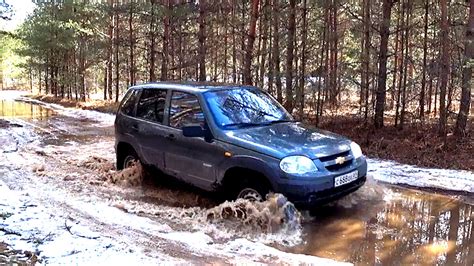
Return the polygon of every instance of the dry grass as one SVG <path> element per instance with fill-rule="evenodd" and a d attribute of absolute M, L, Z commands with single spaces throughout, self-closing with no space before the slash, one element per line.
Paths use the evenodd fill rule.
<path fill-rule="evenodd" d="M 417 123 L 405 124 L 403 131 L 391 126 L 387 126 L 381 129 L 376 130 L 371 124 L 365 126 L 362 120 L 353 116 L 335 116 L 323 119 L 320 124 L 320 128 L 328 130 L 348 137 L 357 142 L 362 146 L 364 153 L 371 157 L 387 159 L 409 164 L 428 167 L 469 170 L 474 172 L 474 132 L 470 131 L 465 138 L 459 140 L 452 133 L 448 133 L 446 144 L 443 139 L 437 135 L 437 126 L 434 120 L 423 124 Z M 473 122 L 471 118 L 469 128 L 474 128 Z"/>

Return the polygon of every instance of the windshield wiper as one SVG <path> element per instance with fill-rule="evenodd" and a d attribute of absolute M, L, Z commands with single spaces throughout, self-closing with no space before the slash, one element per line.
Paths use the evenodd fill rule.
<path fill-rule="evenodd" d="M 270 121 L 262 123 L 263 124 L 268 125 L 281 123 L 294 122 L 294 120 L 282 119 L 284 120 L 278 120 Z"/>
<path fill-rule="evenodd" d="M 246 127 L 250 127 L 263 125 L 260 123 L 251 123 L 245 122 L 241 122 L 239 123 L 232 123 L 224 125 L 224 127 L 242 127 L 240 128 Z"/>

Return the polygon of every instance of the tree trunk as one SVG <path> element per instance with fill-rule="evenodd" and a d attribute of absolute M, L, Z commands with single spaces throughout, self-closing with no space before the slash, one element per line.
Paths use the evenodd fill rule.
<path fill-rule="evenodd" d="M 395 127 L 398 127 L 400 118 L 400 114 L 399 110 L 400 110 L 401 95 L 403 82 L 403 78 L 406 67 L 405 61 L 405 40 L 407 37 L 405 33 L 407 32 L 405 31 L 401 31 L 400 46 L 401 44 L 400 52 L 401 50 L 400 60 L 399 77 L 397 89 L 396 102 L 395 123 Z M 400 6 L 402 14 L 401 15 L 401 28 L 407 27 L 407 23 L 405 19 L 406 4 L 405 4 L 404 0 L 401 0 L 401 2 Z"/>
<path fill-rule="evenodd" d="M 362 58 L 361 81 L 361 89 L 360 106 L 364 105 L 364 120 L 366 124 L 368 120 L 368 105 L 369 83 L 369 74 L 370 68 L 369 70 L 370 50 L 370 29 L 371 25 L 370 16 L 371 18 L 370 12 L 371 0 L 364 0 L 363 15 L 364 19 L 363 24 L 364 34 L 361 60 Z"/>
<path fill-rule="evenodd" d="M 198 33 L 199 51 L 199 81 L 206 81 L 206 32 L 205 34 L 206 27 L 205 22 L 206 24 L 206 18 L 205 20 L 206 14 L 206 0 L 200 0 L 199 5 L 199 29 Z"/>
<path fill-rule="evenodd" d="M 228 74 L 228 61 L 227 63 L 228 57 L 228 19 L 224 19 L 224 50 L 223 67 L 222 65 L 223 71 L 223 82 L 225 83 L 227 82 Z M 228 11 L 227 6 L 224 10 L 227 12 Z"/>
<path fill-rule="evenodd" d="M 316 120 L 315 122 L 317 127 L 319 125 L 320 117 L 322 114 L 323 105 L 322 100 L 322 95 L 321 91 L 323 78 L 325 83 L 327 80 L 327 56 L 328 48 L 327 50 L 328 40 L 328 26 L 327 28 L 328 22 L 328 8 L 325 8 L 324 17 L 324 23 L 322 28 L 323 34 L 321 41 L 321 47 L 320 45 L 321 51 L 320 58 L 319 71 L 317 71 L 318 79 L 317 90 L 316 113 Z"/>
<path fill-rule="evenodd" d="M 114 59 L 115 61 L 115 102 L 118 102 L 120 92 L 119 89 L 119 81 L 120 83 L 119 74 L 120 70 L 119 61 L 119 44 L 118 40 L 119 36 L 119 16 L 118 11 L 115 15 L 114 29 L 115 49 L 114 53 L 115 53 Z"/>
<path fill-rule="evenodd" d="M 164 81 L 168 79 L 168 62 L 169 54 L 168 49 L 169 51 L 170 33 L 170 18 L 171 10 L 170 5 L 170 0 L 166 0 L 165 3 L 166 7 L 165 8 L 165 15 L 163 19 L 163 29 L 162 48 L 161 76 L 160 80 Z"/>
<path fill-rule="evenodd" d="M 129 18 L 128 22 L 129 26 L 129 32 L 130 52 L 130 61 L 129 70 L 130 86 L 136 85 L 135 84 L 135 60 L 134 56 L 135 41 L 133 25 L 133 15 L 134 9 L 133 11 L 134 6 L 134 2 L 132 0 L 130 3 Z"/>
<path fill-rule="evenodd" d="M 236 7 L 235 0 L 234 0 L 231 9 L 232 7 L 232 79 L 233 83 L 237 83 L 237 51 L 236 47 L 237 43 L 236 38 L 236 33 L 235 29 L 237 21 L 236 18 L 236 10 L 235 12 Z"/>
<path fill-rule="evenodd" d="M 332 64 L 331 71 L 331 86 L 330 96 L 331 104 L 337 105 L 337 96 L 339 92 L 339 88 L 337 80 L 338 80 L 338 70 L 339 66 L 338 57 L 338 42 L 339 38 L 338 33 L 338 10 L 339 0 L 333 0 L 332 9 L 332 22 L 331 20 L 333 30 L 332 35 L 332 44 L 331 55 L 332 61 L 331 59 Z"/>
<path fill-rule="evenodd" d="M 441 58 L 440 81 L 440 86 L 439 109 L 439 135 L 446 140 L 447 113 L 446 110 L 446 93 L 448 80 L 449 62 L 449 28 L 448 21 L 447 0 L 440 0 L 441 18 Z"/>
<path fill-rule="evenodd" d="M 406 17 L 404 46 L 405 50 L 404 70 L 403 81 L 403 85 L 401 89 L 401 107 L 400 118 L 399 129 L 403 129 L 405 121 L 406 111 L 407 94 L 408 78 L 409 66 L 410 60 L 410 48 L 411 50 L 409 39 L 410 41 L 410 26 L 412 11 L 412 4 L 411 0 L 406 1 Z"/>
<path fill-rule="evenodd" d="M 248 37 L 246 49 L 245 59 L 243 72 L 243 76 L 244 84 L 252 85 L 251 65 L 253 56 L 252 57 L 253 50 L 256 34 L 256 27 L 258 16 L 259 6 L 260 0 L 252 0 L 252 5 L 250 21 L 248 33 Z"/>
<path fill-rule="evenodd" d="M 299 89 L 297 95 L 297 100 L 299 104 L 299 116 L 302 120 L 304 113 L 305 98 L 304 97 L 305 93 L 304 88 L 305 90 L 305 86 L 306 78 L 305 80 L 306 71 L 307 57 L 306 53 L 307 36 L 307 0 L 303 0 L 303 11 L 302 9 L 303 15 L 302 37 L 301 50 L 301 69 L 299 85 Z"/>
<path fill-rule="evenodd" d="M 423 123 L 424 122 L 425 104 L 425 95 L 426 83 L 427 61 L 427 42 L 428 26 L 429 4 L 429 0 L 425 0 L 425 4 L 424 7 L 425 11 L 424 18 L 424 29 L 423 50 L 423 68 L 421 86 L 420 97 L 419 102 L 420 110 L 419 115 L 422 122 Z"/>
<path fill-rule="evenodd" d="M 259 79 L 258 83 L 259 87 L 263 89 L 264 86 L 265 76 L 266 57 L 270 54 L 267 50 L 268 37 L 269 19 L 269 0 L 265 0 L 265 2 L 263 8 L 262 7 L 263 14 L 262 29 L 263 27 L 262 39 L 261 60 L 260 64 L 259 75 Z M 271 72 L 270 70 L 267 72 Z M 270 79 L 270 77 L 267 78 Z"/>
<path fill-rule="evenodd" d="M 155 16 L 156 4 L 156 0 L 151 0 L 151 15 L 149 29 L 150 46 L 149 50 L 150 56 L 149 62 L 150 60 L 149 73 L 149 81 L 151 82 L 156 80 L 155 72 L 156 58 L 156 53 L 155 48 L 156 44 L 155 27 Z"/>
<path fill-rule="evenodd" d="M 382 6 L 383 13 L 382 15 L 383 17 L 381 22 L 380 31 L 381 36 L 379 56 L 378 86 L 377 89 L 376 101 L 375 116 L 375 128 L 382 128 L 384 125 L 384 112 L 385 108 L 386 88 L 387 68 L 387 64 L 388 42 L 390 31 L 391 10 L 393 5 L 392 0 L 384 0 Z"/>
<path fill-rule="evenodd" d="M 293 72 L 294 50 L 295 24 L 296 0 L 290 0 L 290 7 L 288 25 L 287 53 L 286 60 L 286 99 L 285 106 L 287 110 L 291 113 L 294 107 L 293 96 Z"/>
<path fill-rule="evenodd" d="M 400 16 L 397 16 L 395 43 L 394 54 L 394 58 L 393 62 L 394 66 L 392 83 L 391 88 L 391 99 L 389 109 L 392 110 L 394 109 L 396 98 L 396 87 L 397 77 L 399 65 L 399 46 L 400 40 L 399 42 L 400 22 Z M 400 7 L 400 4 L 397 6 Z"/>
<path fill-rule="evenodd" d="M 283 103 L 282 88 L 281 76 L 280 69 L 280 50 L 279 46 L 280 36 L 279 30 L 280 26 L 280 18 L 279 14 L 280 10 L 280 0 L 273 0 L 274 13 L 273 24 L 273 30 L 274 34 L 273 39 L 273 49 L 272 54 L 273 52 L 274 66 L 274 74 L 276 89 L 277 98 L 278 102 Z"/>
<path fill-rule="evenodd" d="M 469 20 L 466 27 L 466 31 L 464 55 L 463 61 L 462 80 L 462 87 L 460 109 L 458 114 L 456 123 L 455 134 L 460 137 L 465 135 L 466 127 L 471 101 L 471 91 L 472 69 L 474 54 L 474 1 L 472 0 L 470 2 Z"/>
<path fill-rule="evenodd" d="M 111 100 L 113 96 L 112 97 L 113 85 L 113 49 L 115 40 L 114 35 L 115 18 L 114 17 L 115 11 L 112 9 L 114 9 L 114 2 L 113 0 L 109 0 L 109 6 L 112 10 L 109 12 L 111 12 L 110 19 L 108 26 L 108 37 L 107 58 L 107 85 L 106 85 L 108 92 L 108 99 Z"/>

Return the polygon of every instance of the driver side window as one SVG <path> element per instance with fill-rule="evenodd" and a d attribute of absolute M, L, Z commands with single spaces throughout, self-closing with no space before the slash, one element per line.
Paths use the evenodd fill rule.
<path fill-rule="evenodd" d="M 169 119 L 169 126 L 180 129 L 185 126 L 193 126 L 197 125 L 204 126 L 205 119 L 197 97 L 193 94 L 176 91 L 173 91 L 171 101 Z"/>

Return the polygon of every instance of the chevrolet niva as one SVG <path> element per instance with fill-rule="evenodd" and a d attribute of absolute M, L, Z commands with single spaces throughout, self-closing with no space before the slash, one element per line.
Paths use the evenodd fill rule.
<path fill-rule="evenodd" d="M 208 191 L 221 191 L 230 198 L 242 198 L 262 201 L 269 192 L 281 193 L 298 206 L 308 208 L 335 200 L 355 191 L 366 182 L 367 163 L 359 145 L 341 136 L 309 126 L 297 121 L 269 94 L 253 86 L 209 84 L 203 83 L 182 83 L 162 82 L 139 85 L 129 88 L 120 105 L 116 115 L 115 126 L 117 168 L 122 169 L 130 166 L 136 160 L 146 166 L 150 166 L 176 178 Z"/>

